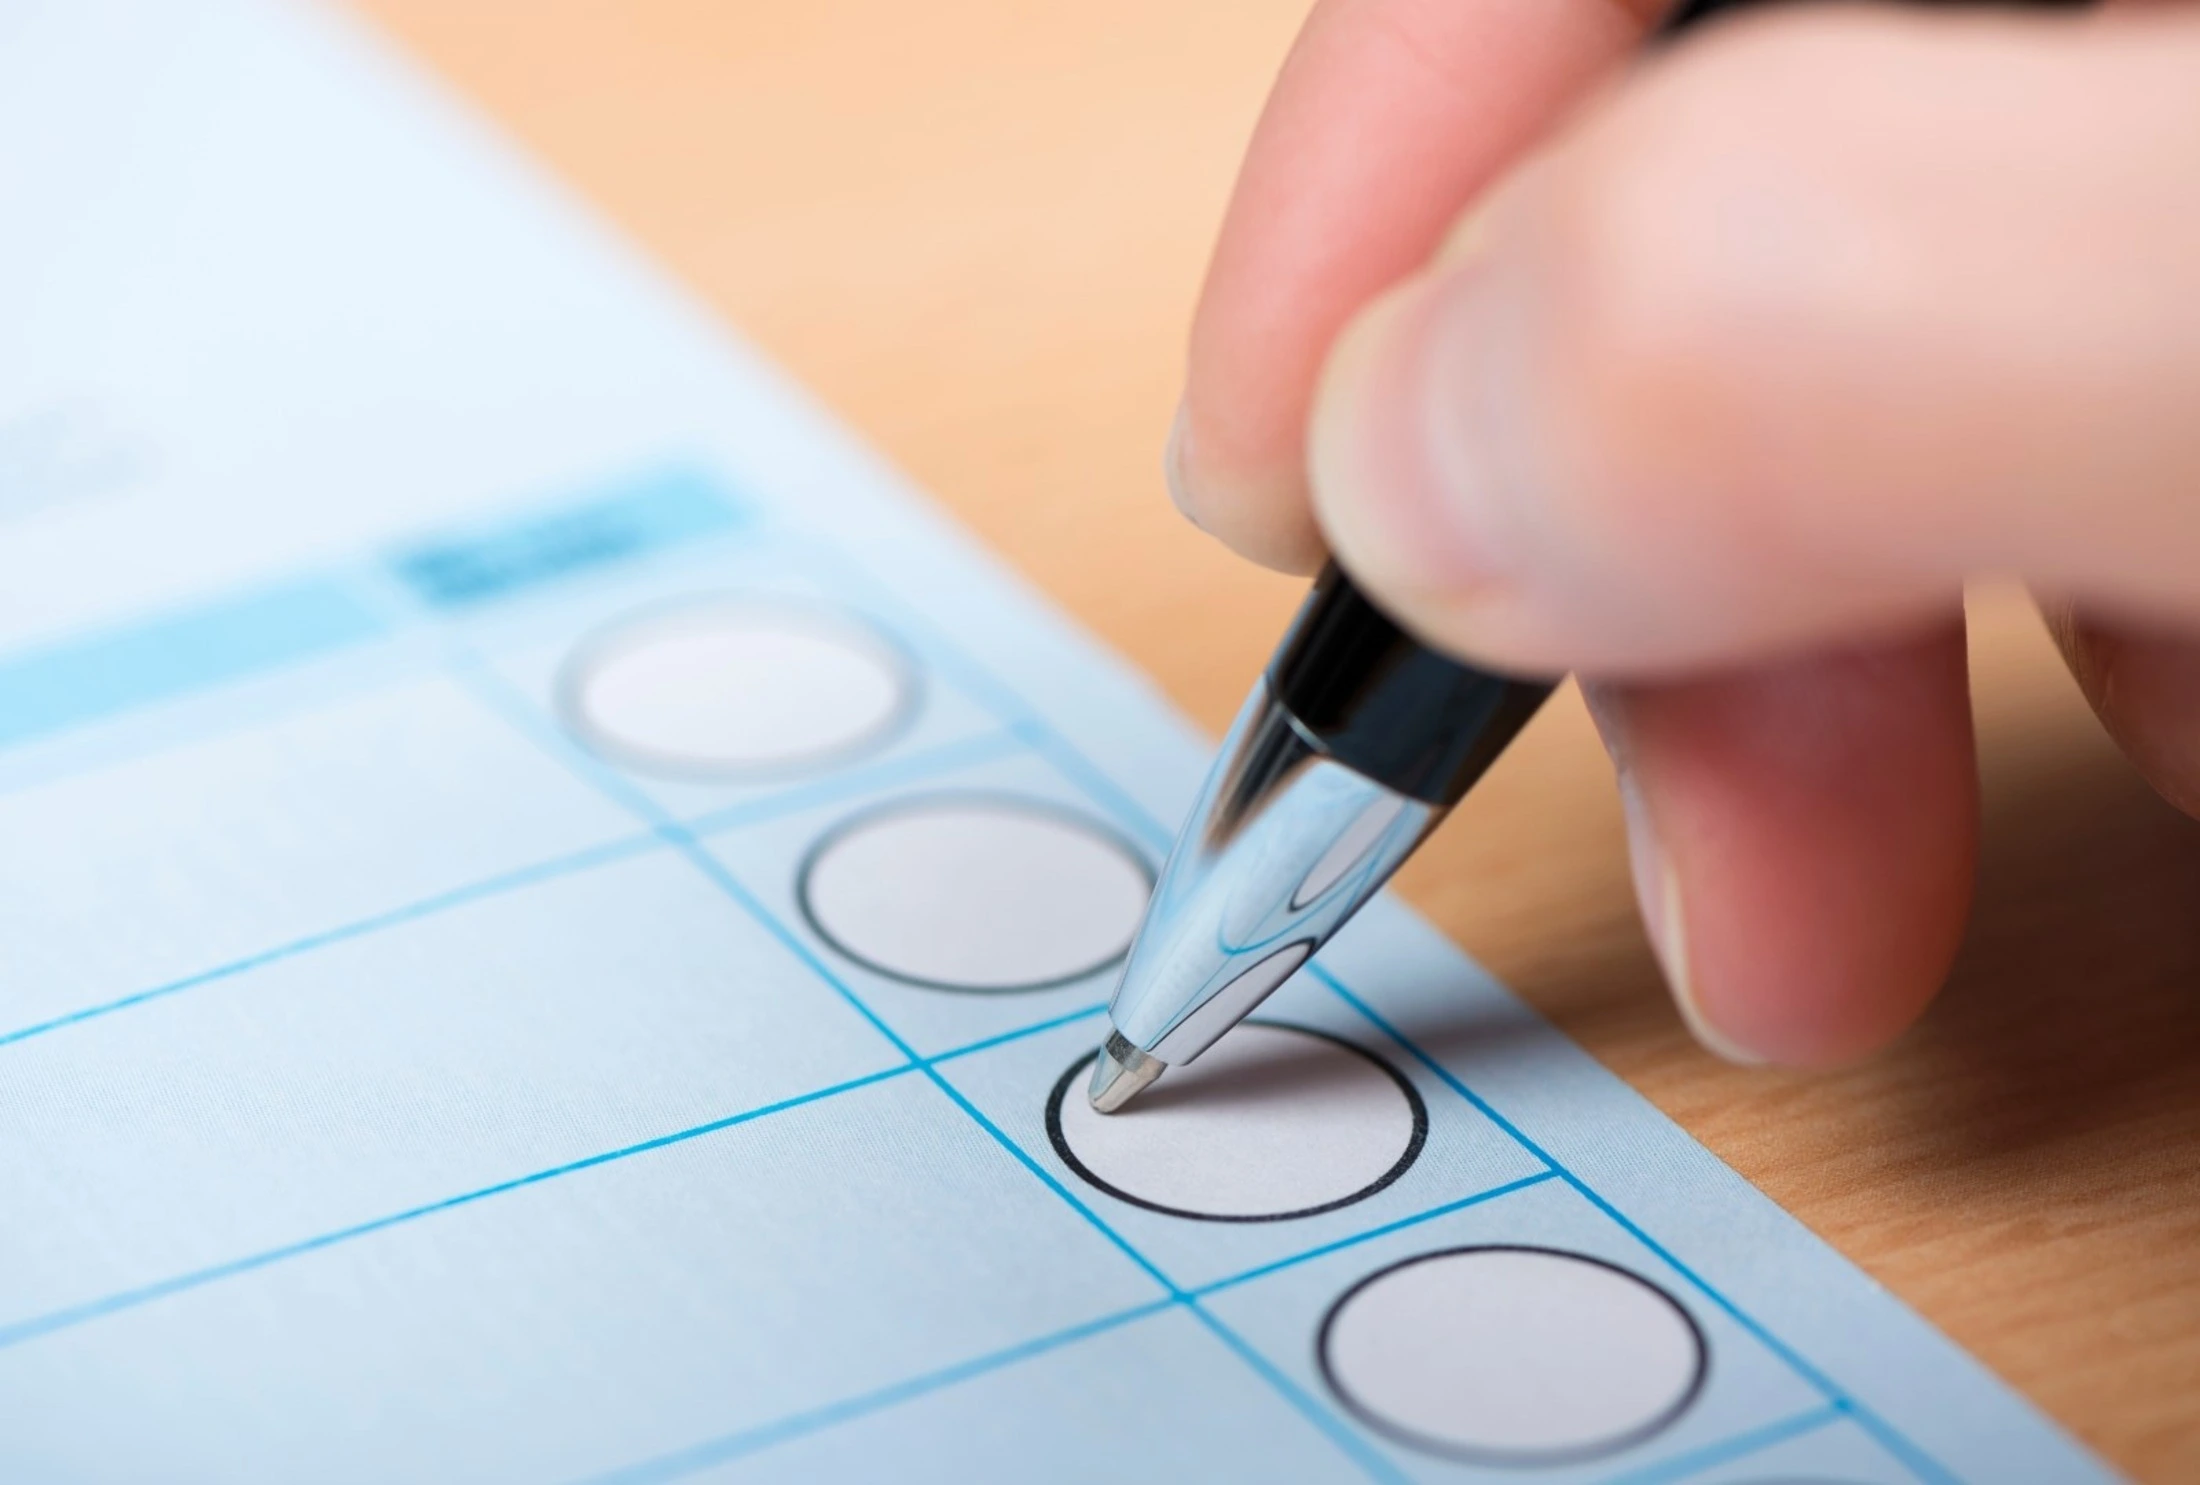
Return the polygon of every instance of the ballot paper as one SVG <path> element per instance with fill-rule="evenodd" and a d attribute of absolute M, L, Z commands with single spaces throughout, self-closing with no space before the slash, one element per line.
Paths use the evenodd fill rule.
<path fill-rule="evenodd" d="M 1764 1199 L 1393 902 L 1379 901 L 1234 1035 L 1113 1122 L 1093 1118 L 1078 1093 L 1128 937 L 1212 746 L 553 183 L 351 17 L 262 0 L 0 0 L 0 1477 L 9 1481 L 1134 1480 L 2073 1482 L 2107 1474 L 2023 1401 Z"/>

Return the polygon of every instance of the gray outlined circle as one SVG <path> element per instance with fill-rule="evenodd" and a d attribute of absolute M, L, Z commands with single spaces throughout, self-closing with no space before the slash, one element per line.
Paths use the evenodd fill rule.
<path fill-rule="evenodd" d="M 1313 1216 L 1356 1204 L 1391 1186 L 1416 1163 L 1426 1144 L 1430 1125 L 1426 1105 L 1411 1081 L 1386 1059 L 1358 1044 L 1323 1031 L 1292 1023 L 1253 1018 L 1240 1025 L 1297 1034 L 1338 1048 L 1362 1060 L 1387 1077 L 1399 1095 L 1406 1114 L 1407 1132 L 1401 1151 L 1384 1170 L 1344 1194 L 1325 1201 L 1274 1212 L 1219 1213 L 1170 1204 L 1140 1195 L 1094 1171 L 1069 1140 L 1062 1116 L 1066 1098 L 1079 1097 L 1098 1051 L 1091 1052 L 1072 1063 L 1053 1087 L 1045 1107 L 1045 1128 L 1051 1145 L 1066 1167 L 1092 1187 L 1128 1204 L 1166 1215 L 1208 1222 L 1237 1223 L 1279 1222 Z"/>
<path fill-rule="evenodd" d="M 903 645 L 868 619 L 828 602 L 777 594 L 718 593 L 671 600 L 622 614 L 583 639 L 561 666 L 555 683 L 555 705 L 563 726 L 596 754 L 632 771 L 701 783 L 764 781 L 827 770 L 881 749 L 905 732 L 922 705 L 922 671 Z M 800 688 L 821 682 L 841 689 L 805 699 Z M 763 705 L 743 711 L 743 685 Z"/>
<path fill-rule="evenodd" d="M 1465 1245 L 1416 1255 L 1365 1275 L 1334 1302 L 1325 1314 L 1315 1337 L 1315 1361 L 1326 1385 L 1354 1417 L 1378 1434 L 1423 1452 L 1468 1463 L 1512 1467 L 1570 1464 L 1606 1457 L 1642 1443 L 1672 1425 L 1700 1397 L 1709 1375 L 1709 1349 L 1704 1333 L 1692 1314 L 1668 1291 L 1633 1271 L 1602 1259 L 1565 1250 L 1529 1245 Z M 1665 1317 L 1689 1354 L 1680 1378 L 1659 1388 L 1659 1407 L 1636 1410 L 1642 1415 L 1547 1446 L 1490 1442 L 1468 1437 L 1466 1428 L 1444 1432 L 1401 1418 L 1351 1385 L 1337 1356 L 1340 1330 L 1350 1323 L 1355 1302 L 1428 1266 L 1522 1257 L 1555 1260 L 1622 1281 L 1628 1298 L 1648 1300 L 1651 1312 Z M 1475 1336 L 1470 1327 L 1446 1327 L 1447 1341 L 1455 1336 L 1460 1356 L 1476 1357 L 1491 1338 Z M 1519 1355 L 1505 1351 L 1501 1339 L 1488 1358 L 1516 1375 L 1521 1369 Z M 1425 1376 L 1432 1371 L 1425 1353 L 1415 1352 L 1416 1369 Z M 1551 1326 L 1522 1333 L 1547 1341 Z M 1600 1326 L 1588 1335 L 1593 1345 L 1606 1339 Z M 1573 1375 L 1561 1357 L 1558 1373 Z M 1434 1307 L 1423 1304 L 1418 1312 L 1433 1316 Z M 1430 1323 L 1447 1325 L 1439 1315 Z"/>
<path fill-rule="evenodd" d="M 1041 799 L 1003 791 L 953 790 L 899 797 L 856 812 L 836 824 L 809 849 L 797 870 L 797 909 L 814 934 L 841 956 L 881 977 L 922 988 L 973 994 L 1017 994 L 1069 986 L 1120 964 L 1127 954 L 1155 880 L 1152 864 L 1130 839 L 1092 815 Z M 850 865 L 854 850 L 928 818 L 950 826 L 930 849 L 918 840 L 889 878 L 878 860 Z M 862 892 L 892 894 L 893 909 L 915 925 L 908 933 L 881 933 L 854 910 L 835 873 L 868 871 L 874 880 Z M 1022 833 L 1027 859 L 956 860 L 955 825 Z M 958 947 L 987 941 L 1022 958 L 1021 965 L 981 973 Z M 1102 908 L 1103 920 L 1073 933 L 1046 933 L 1067 923 L 1080 906 Z M 1079 902 L 1078 892 L 1106 894 L 1106 903 Z M 1049 881 L 1046 852 L 1056 851 Z M 1047 940 L 1035 953 L 1031 940 Z"/>

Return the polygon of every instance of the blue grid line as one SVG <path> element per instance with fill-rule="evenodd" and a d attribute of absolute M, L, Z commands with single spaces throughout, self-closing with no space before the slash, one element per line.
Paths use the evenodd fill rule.
<path fill-rule="evenodd" d="M 1 1033 L 0 1048 L 63 1028 L 231 978 L 274 963 L 509 892 L 673 845 L 661 826 L 468 883 L 167 982 Z M 719 807 L 687 821 L 682 828 L 698 837 L 714 836 L 793 813 L 1010 756 L 1023 744 L 1012 731 L 1007 730 L 941 744 L 756 799 Z"/>
<path fill-rule="evenodd" d="M 241 975 L 248 971 L 433 915 L 438 912 L 651 851 L 660 845 L 653 832 L 642 832 L 442 892 L 393 909 L 331 928 L 171 981 L 0 1034 L 0 1047 Z"/>
<path fill-rule="evenodd" d="M 653 824 L 649 831 L 488 879 L 347 925 L 317 933 L 210 970 L 1 1035 L 0 1046 L 71 1024 L 237 975 L 263 964 L 288 958 L 483 897 L 647 851 L 662 843 L 680 851 L 838 992 L 908 1059 L 903 1065 L 697 1127 L 365 1223 L 284 1248 L 238 1260 L 14 1326 L 0 1327 L 0 1346 L 11 1345 L 45 1330 L 26 1331 L 58 1316 L 77 1316 L 65 1324 L 102 1314 L 255 1268 L 434 1212 L 687 1139 L 913 1071 L 921 1071 L 1011 1153 L 1170 1290 L 1171 1297 L 1115 1318 L 1114 1324 L 1179 1303 L 1185 1304 L 1227 1344 L 1321 1426 L 1329 1427 L 1317 1405 L 1299 1395 L 1295 1386 L 1198 1305 L 1196 1294 L 1184 1292 L 1119 1237 L 968 1102 L 931 1064 L 1088 1017 L 1100 1008 L 1090 1007 L 929 1059 L 920 1057 L 828 969 L 721 865 L 699 844 L 698 833 L 714 833 L 741 823 L 755 810 L 757 818 L 765 817 L 779 797 L 756 806 L 738 805 L 715 811 L 684 825 L 672 819 L 637 791 L 629 796 L 620 780 L 619 786 L 605 791 Z M 1789 1365 L 1802 1378 L 1833 1399 L 1830 1406 L 1715 1447 L 1733 1451 L 1714 1458 L 1690 1459 L 1689 1468 L 1707 1467 L 1737 1454 L 1743 1441 L 1763 1437 L 1753 1448 L 1779 1441 L 1773 1430 L 1788 1429 L 1783 1438 L 1849 1416 L 1922 1478 L 1952 1483 L 1955 1478 L 1898 1432 L 1841 1392 L 1839 1388 L 1705 1281 L 1470 1090 L 1319 965 L 1314 970 L 1333 991 L 1406 1050 L 1525 1149 L 1546 1162 L 1550 1169 L 1527 1179 L 1313 1251 L 1300 1258 L 1266 1266 L 1265 1272 L 1429 1219 L 1491 1197 L 1556 1178 L 1561 1179 L 1706 1296 Z M 951 640 L 940 636 L 934 656 L 946 671 L 959 672 L 969 690 L 1007 699 L 1006 709 L 998 709 L 1011 734 L 1048 758 L 1094 800 L 1165 848 L 1171 834 L 1088 758 L 1028 706 L 1017 693 L 984 670 Z M 788 810 L 830 801 L 824 789 L 792 792 L 826 796 L 781 806 Z M 536 731 L 499 705 L 496 709 L 540 744 Z M 1205 1287 L 1200 1293 L 1246 1281 L 1247 1274 Z M 1386 1461 L 1376 1459 L 1376 1470 L 1387 1478 L 1393 1472 Z M 937 636 L 931 626 L 917 618 L 909 626 Z M 856 565 L 842 553 L 831 552 L 843 567 L 853 569 Z M 1673 1479 L 1672 1474 L 1643 1474 L 1642 1479 Z M 891 781 L 869 783 L 860 787 L 887 787 Z M 1077 1337 L 1065 1335 L 1054 1343 L 1065 1344 Z M 1657 1467 L 1670 1471 L 1685 1460 Z M 900 1399 L 898 1395 L 876 1405 L 885 1406 Z M 1348 1435 L 1346 1442 L 1354 1446 L 1360 1441 Z M 1025 1344 L 1043 1347 L 1045 1341 Z"/>
<path fill-rule="evenodd" d="M 1389 1465 L 1328 1411 L 1275 1371 L 1223 1323 L 1205 1311 L 1162 1270 L 1076 1196 L 1005 1133 L 881 1017 L 740 880 L 646 794 L 581 751 L 536 715 L 527 702 L 475 655 L 454 645 L 449 658 L 455 672 L 494 712 L 552 757 L 644 820 L 826 984 L 1004 1150 L 1173 1297 L 1180 1300 L 1294 1406 L 1375 1479 L 1393 1479 Z"/>
<path fill-rule="evenodd" d="M 949 1050 L 665 1134 L 587 1156 L 225 1262 L 0 1326 L 0 1349 L 111 1314 L 438 1213 L 699 1138 L 906 1075 L 1056 1029 L 1103 1009 L 1095 1005 L 955 1047 Z"/>
<path fill-rule="evenodd" d="M 1173 1299 L 1183 1304 L 1209 1329 L 1372 1478 L 1389 1482 L 1402 1478 L 1353 1431 L 1260 1356 L 1227 1325 L 1204 1308 L 1195 1296 L 1181 1287 L 1001 1129 L 934 1068 L 924 1069 L 941 1091 L 984 1129 L 996 1142 L 1108 1240 L 1168 1290 Z"/>
<path fill-rule="evenodd" d="M 1888 1426 L 1723 1293 L 1657 1241 L 1412 1041 L 1319 963 L 1310 966 L 1311 971 L 1350 1007 L 1405 1049 L 1462 1098 L 1532 1154 L 1544 1161 L 1561 1179 L 1761 1343 L 1831 1403 L 1852 1415 L 1922 1478 L 1936 1485 L 1959 1485 L 1957 1478 Z"/>
<path fill-rule="evenodd" d="M 1832 1403 L 1644 1467 L 1608 1478 L 1606 1485 L 1668 1485 L 1706 1470 L 1818 1430 L 1847 1416 L 1847 1409 Z"/>
<path fill-rule="evenodd" d="M 1961 1485 L 1955 1476 L 1861 1404 L 1668 1250 L 1378 1014 L 1317 962 L 1308 967 L 1335 993 L 1396 1042 L 1618 1226 L 1736 1321 L 1808 1384 L 1846 1411 L 1929 1485 Z M 952 638 L 898 601 L 889 589 L 844 552 L 812 542 L 807 549 L 856 581 L 896 611 L 904 626 L 929 637 L 933 659 L 982 699 L 992 696 L 995 713 L 1059 767 L 1097 803 L 1165 847 L 1174 836 L 1009 685 L 994 676 Z"/>
<path fill-rule="evenodd" d="M 1557 1178 L 1557 1171 L 1545 1170 L 1319 1246 L 1203 1286 L 1194 1291 L 1195 1297 L 1203 1298 L 1311 1260 L 1356 1247 L 1538 1185 Z"/>
<path fill-rule="evenodd" d="M 605 1474 L 588 1477 L 581 1485 L 639 1485 L 675 1479 L 977 1378 L 1179 1306 L 1193 1308 L 1203 1298 L 1442 1216 L 1559 1178 L 1557 1171 L 1545 1171 L 1335 1242 L 1323 1244 L 1184 1293 L 1119 1311 L 875 1390 L 721 1436 Z M 1610 1478 L 1606 1485 L 1663 1485 L 1790 1440 L 1851 1416 L 1846 1406 L 1830 1404 Z M 1379 1464 L 1383 1479 L 1396 1477 L 1387 1459 Z M 962 1056 L 981 1047 L 973 1044 L 950 1055 Z M 1233 1337 L 1217 1336 L 1234 1349 Z M 1248 1357 L 1258 1371 L 1266 1364 Z"/>
<path fill-rule="evenodd" d="M 1164 855 L 1174 846 L 1175 835 L 1152 817 L 1133 797 L 1112 782 L 1100 767 L 1042 720 L 1010 724 L 1015 731 L 1097 802 L 1146 836 L 1149 845 Z"/>
<path fill-rule="evenodd" d="M 1371 1443 L 1321 1405 L 1266 1358 L 1193 1299 L 1187 1303 L 1194 1314 L 1234 1352 L 1324 1432 L 1372 1478 L 1393 1485 L 1410 1485 L 1410 1479 Z"/>
<path fill-rule="evenodd" d="M 253 1254 L 0 1327 L 0 1349 L 76 1325 L 412 1221 L 568 1175 L 685 1142 L 912 1072 L 909 1066 L 896 1066 L 692 1127 L 558 1165 Z"/>
<path fill-rule="evenodd" d="M 835 773 L 813 782 L 796 785 L 761 799 L 731 803 L 685 819 L 683 827 L 699 837 L 714 836 L 742 826 L 844 801 L 857 795 L 884 790 L 1010 757 L 1028 745 L 1007 729 L 938 744 Z"/>
<path fill-rule="evenodd" d="M 925 656 L 1075 783 L 1095 802 L 1142 835 L 1153 848 L 1164 853 L 1172 846 L 1176 833 L 1158 820 L 1046 719 L 1010 684 L 1002 680 L 923 614 L 902 602 L 893 590 L 846 553 L 829 544 L 811 539 L 798 542 L 800 551 L 826 570 L 828 583 L 835 571 L 867 592 L 870 602 L 893 612 L 896 628 L 922 637 Z"/>
<path fill-rule="evenodd" d="M 1019 1145 L 936 1069 L 926 1069 L 937 1088 L 1006 1151 L 1109 1242 L 1177 1300 L 1189 1301 L 1189 1294 Z"/>
<path fill-rule="evenodd" d="M 1808 1383 L 1851 1416 L 1919 1476 L 1933 1485 L 1960 1485 L 1958 1478 L 1848 1394 L 1586 1184 L 1347 989 L 1318 962 L 1309 967 L 1332 990 L 1405 1049 L 1616 1224 L 1729 1315 Z M 995 678 L 948 637 L 897 603 L 907 625 L 930 636 L 937 656 L 963 675 L 970 690 L 1002 699 L 996 709 L 1011 727 L 1054 761 L 1100 805 L 1115 812 L 1153 840 L 1166 844 L 1174 836 L 1009 686 Z M 825 547 L 835 566 L 855 574 L 874 594 L 888 591 L 845 554 Z"/>
<path fill-rule="evenodd" d="M 1152 1301 L 860 1395 L 717 1438 L 606 1473 L 587 1477 L 577 1485 L 653 1485 L 736 1459 L 967 1381 L 1175 1308 L 1179 1302 L 1173 1297 Z"/>
<path fill-rule="evenodd" d="M 954 1385 L 1148 1316 L 1179 1307 L 1189 1309 L 1233 1351 L 1243 1344 L 1220 1331 L 1220 1323 L 1199 1304 L 1200 1299 L 1422 1223 L 1556 1178 L 1547 1170 L 1334 1242 L 1322 1244 L 1188 1291 L 1176 1289 L 1168 1297 L 1124 1310 L 864 1394 L 722 1436 L 603 1475 L 589 1477 L 585 1485 L 667 1480 Z M 1386 1459 L 1372 1465 L 1382 1479 L 1396 1475 Z M 950 1055 L 959 1057 L 982 1049 L 984 1043 L 972 1043 Z"/>
<path fill-rule="evenodd" d="M 1808 1383 L 1846 1409 L 1923 1478 L 1937 1485 L 1957 1485 L 1955 1478 L 1869 1412 L 1571 1172 L 1317 964 L 1311 968 L 1335 993 L 1388 1035 L 1586 1199 L 1733 1318 Z M 992 707 L 1010 729 L 1043 753 L 1100 805 L 1164 846 L 1173 836 L 1007 684 L 991 674 L 952 639 L 905 605 L 850 557 L 829 546 L 804 543 L 894 609 L 904 628 L 928 636 L 933 662 Z M 888 1039 L 914 1060 L 914 1051 L 723 867 L 648 799 L 615 777 L 604 779 L 592 760 L 582 760 L 592 778 L 646 819 L 782 941 Z M 1177 1286 L 1026 1155 L 933 1068 L 922 1069 L 944 1093 L 978 1121 L 995 1140 L 1042 1179 L 1130 1257 L 1175 1292 Z M 530 714 L 515 715 L 501 704 L 497 709 L 538 744 L 544 741 Z M 1272 1378 L 1303 1412 L 1316 1408 L 1283 1378 Z M 1322 1409 L 1308 1414 L 1327 1431 L 1334 1423 Z M 568 748 L 558 736 L 552 750 L 572 767 Z M 1224 1334 L 1224 1329 L 1194 1303 L 1192 1307 Z M 464 668 L 477 675 L 485 669 L 477 663 Z M 1234 1347 L 1244 1344 L 1225 1334 Z"/>
<path fill-rule="evenodd" d="M 1277 1391 L 1284 1399 L 1375 1480 L 1390 1481 L 1401 1479 L 1384 1458 L 1372 1451 L 1358 1435 L 1276 1369 L 1123 1236 L 991 1120 L 934 1067 L 924 1069 L 936 1086 L 1005 1150 L 1091 1226 L 1166 1289 L 1173 1300 L 1180 1303 Z"/>
<path fill-rule="evenodd" d="M 1033 1035 L 1064 1027 L 1100 1014 L 1107 1009 L 1107 1001 L 1093 1003 L 1024 1027 L 990 1036 L 981 1040 L 961 1046 L 951 1053 L 930 1060 L 942 1061 L 986 1050 Z"/>
<path fill-rule="evenodd" d="M 820 978 L 914 1068 L 921 1060 L 917 1051 L 832 972 L 814 950 L 764 906 L 696 837 L 641 789 L 579 749 L 562 734 L 538 719 L 528 702 L 475 656 L 454 650 L 450 663 L 462 682 L 519 733 L 622 807 L 644 820 L 667 843 L 735 903 L 805 967 Z"/>
<path fill-rule="evenodd" d="M 1308 968 L 1367 1020 L 1388 1035 L 1523 1148 L 1765 1345 L 1803 1380 L 1840 1407 L 1930 1485 L 1960 1485 L 1958 1478 L 1861 1404 L 1672 1253 L 1449 1072 L 1316 962 Z M 936 651 L 964 674 L 968 687 L 1006 700 L 998 709 L 1009 726 L 1050 757 L 1101 806 L 1124 816 L 1151 839 L 1168 843 L 1174 836 L 1010 687 L 997 679 L 920 616 L 904 614 L 905 622 L 932 637 Z M 836 565 L 857 575 L 876 594 L 885 588 L 844 554 L 826 548 Z"/>
<path fill-rule="evenodd" d="M 1351 992 L 1317 962 L 1308 967 L 1364 1017 L 1387 1034 L 1611 1220 L 1734 1319 L 1810 1385 L 1847 1413 L 1915 1474 L 1932 1485 L 1961 1485 L 1958 1477 L 1859 1402 L 1654 1239 L 1647 1232 L 1550 1155 Z M 1028 738 L 1103 807 L 1129 815 L 1129 823 L 1155 841 L 1169 842 L 1169 833 L 1053 727 L 1018 700 L 1007 716 L 1011 727 Z"/>
<path fill-rule="evenodd" d="M 1960 1479 L 1902 1433 L 1852 1398 L 1836 1399 L 1836 1405 L 1883 1448 L 1921 1478 L 1935 1485 L 1961 1485 Z"/>

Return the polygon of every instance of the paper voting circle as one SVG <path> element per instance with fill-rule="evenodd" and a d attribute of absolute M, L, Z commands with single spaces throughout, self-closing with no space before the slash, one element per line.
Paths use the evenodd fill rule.
<path fill-rule="evenodd" d="M 797 602 L 724 597 L 659 609 L 623 620 L 585 642 L 565 667 L 560 699 L 570 726 L 597 751 L 625 765 L 675 776 L 711 778 L 776 775 L 840 763 L 882 745 L 901 729 L 914 711 L 917 687 L 911 666 L 897 646 L 865 622 L 833 608 Z"/>
<path fill-rule="evenodd" d="M 1520 1247 L 1473 1247 L 1428 1254 L 1382 1270 L 1362 1281 L 1334 1305 L 1323 1323 L 1318 1348 L 1322 1369 L 1339 1397 L 1369 1424 L 1409 1445 L 1472 1460 L 1520 1464 L 1558 1463 L 1601 1455 L 1642 1440 L 1670 1423 L 1693 1399 L 1705 1375 L 1705 1344 L 1692 1318 L 1665 1292 L 1625 1270 L 1574 1254 Z"/>
<path fill-rule="evenodd" d="M 1153 880 L 1137 850 L 1094 820 L 1038 801 L 998 795 L 951 794 L 893 803 L 847 820 L 820 843 L 802 869 L 799 892 L 802 910 L 816 931 L 839 952 L 880 974 L 930 988 L 996 993 L 1048 988 L 1092 975 L 1122 959 L 1140 922 Z"/>
<path fill-rule="evenodd" d="M 1227 1221 L 1263 1221 L 1310 1215 L 1361 1200 L 1397 1180 L 1419 1154 L 1428 1130 L 1425 1107 L 1409 1082 L 1369 1053 L 1318 1032 L 1268 1022 L 1246 1022 L 1233 1029 L 1190 1065 L 1171 1069 L 1150 1089 L 1114 1116 L 1094 1114 L 1084 1094 L 1092 1058 L 1076 1063 L 1056 1086 L 1046 1114 L 1049 1135 L 1063 1161 L 1087 1182 L 1124 1200 L 1173 1215 Z"/>

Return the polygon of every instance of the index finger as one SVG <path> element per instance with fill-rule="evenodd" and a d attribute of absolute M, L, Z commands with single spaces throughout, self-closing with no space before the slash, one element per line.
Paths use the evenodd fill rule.
<path fill-rule="evenodd" d="M 1189 516 L 1250 558 L 1288 570 L 1312 570 L 1324 547 L 1309 511 L 1303 469 L 1305 423 L 1318 371 L 1337 331 L 1370 298 L 1425 263 L 1465 205 L 1548 129 L 1569 103 L 1629 53 L 1665 6 L 1664 0 L 1320 0 L 1285 64 L 1252 140 L 1213 257 L 1192 330 L 1185 397 L 1170 455 L 1172 489 Z"/>

